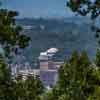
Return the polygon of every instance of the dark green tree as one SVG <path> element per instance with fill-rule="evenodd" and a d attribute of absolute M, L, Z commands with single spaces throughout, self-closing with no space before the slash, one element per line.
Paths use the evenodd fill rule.
<path fill-rule="evenodd" d="M 72 57 L 64 63 L 65 64 L 61 66 L 58 73 L 59 73 L 59 79 L 57 85 L 48 93 L 46 94 L 48 95 L 45 100 L 88 100 L 88 98 L 90 98 L 95 93 L 96 89 L 96 88 L 100 86 L 100 75 L 99 70 L 98 70 L 93 66 L 88 57 L 86 53 L 84 52 L 80 54 L 79 53 L 75 51 L 72 55 Z"/>
<path fill-rule="evenodd" d="M 4 50 L 5 51 L 5 55 L 6 57 L 10 55 L 11 52 L 15 52 L 17 55 L 17 51 L 20 47 L 21 49 L 26 47 L 27 46 L 28 46 L 30 38 L 23 34 L 21 34 L 22 27 L 21 29 L 21 27 L 16 25 L 15 20 L 16 22 L 15 17 L 18 16 L 18 13 L 14 11 L 10 11 L 6 9 L 0 9 L 0 44 Z M 17 49 L 16 47 L 17 45 Z"/>
<path fill-rule="evenodd" d="M 14 81 L 12 80 L 11 75 L 10 66 L 7 61 L 6 59 L 10 59 L 11 54 L 13 51 L 16 55 L 19 49 L 23 49 L 29 45 L 29 40 L 31 39 L 27 36 L 21 33 L 22 29 L 20 26 L 16 25 L 16 16 L 18 16 L 18 12 L 14 11 L 10 11 L 6 9 L 0 9 L 0 45 L 2 49 L 3 47 L 4 53 L 5 54 L 0 54 L 0 100 L 39 100 L 40 96 L 43 91 L 43 86 L 39 78 L 36 78 L 33 76 L 28 77 L 28 79 L 24 81 L 20 78 L 18 80 Z"/>
<path fill-rule="evenodd" d="M 40 79 L 36 76 L 37 77 L 30 75 L 32 76 L 29 75 L 26 80 L 24 80 L 20 79 L 16 81 L 16 84 L 14 88 L 15 92 L 14 90 L 14 95 L 15 99 L 13 100 L 40 100 L 41 94 L 43 94 L 44 90 L 43 84 L 41 83 Z"/>
<path fill-rule="evenodd" d="M 9 56 L 11 56 L 11 54 L 13 51 L 16 55 L 18 50 L 18 49 L 22 49 L 26 47 L 27 45 L 28 47 L 29 41 L 30 38 L 25 35 L 21 34 L 21 30 L 22 30 L 20 26 L 17 26 L 15 22 L 15 18 L 18 14 L 18 13 L 14 11 L 10 11 L 6 9 L 0 9 L 0 45 L 2 49 L 3 47 L 4 54 L 0 54 L 0 100 L 14 100 L 14 98 L 15 98 L 13 94 L 15 90 L 14 89 L 13 87 L 15 84 L 11 78 L 11 73 L 10 66 L 7 61 L 6 59 L 9 59 Z"/>
<path fill-rule="evenodd" d="M 14 83 L 11 78 L 11 72 L 8 64 L 6 63 L 5 62 L 4 58 L 0 57 L 0 99 L 3 100 L 14 100 L 13 93 L 14 90 L 13 89 Z"/>
<path fill-rule="evenodd" d="M 100 50 L 98 48 L 96 54 L 96 58 L 95 62 L 97 67 L 100 67 Z"/>
<path fill-rule="evenodd" d="M 99 44 L 100 44 L 100 27 L 96 25 L 96 19 L 99 17 L 100 13 L 100 1 L 98 0 L 68 0 L 67 2 L 67 6 L 76 14 L 78 14 L 82 16 L 90 16 L 90 17 L 92 21 L 91 28 L 94 33 L 95 31 L 95 36 Z"/>
<path fill-rule="evenodd" d="M 100 44 L 100 29 L 99 25 L 96 25 L 96 22 L 99 17 L 100 13 L 100 0 L 69 0 L 68 2 L 67 0 L 67 5 L 73 12 L 78 14 L 82 16 L 89 16 L 91 18 L 92 22 L 91 28 L 94 33 L 95 31 L 95 36 L 99 44 Z M 99 69 L 100 71 L 100 51 L 98 48 L 97 50 L 95 63 L 96 65 L 94 66 L 96 70 L 93 80 L 94 78 L 99 79 L 100 74 Z M 100 84 L 99 84 L 100 82 L 99 81 L 95 81 L 97 82 L 95 83 L 99 85 L 97 86 L 94 93 L 90 96 L 89 96 L 88 100 L 99 100 L 100 96 L 99 97 L 100 89 Z M 97 77 L 99 78 L 96 78 Z"/>

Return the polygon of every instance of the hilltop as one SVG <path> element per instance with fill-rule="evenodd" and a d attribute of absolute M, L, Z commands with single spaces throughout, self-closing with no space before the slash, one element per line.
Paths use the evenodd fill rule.
<path fill-rule="evenodd" d="M 59 57 L 57 58 L 64 59 L 72 53 L 72 50 L 76 50 L 76 49 L 80 51 L 85 50 L 88 52 L 89 56 L 93 56 L 92 57 L 95 55 L 96 45 L 96 40 L 95 40 L 93 32 L 91 32 L 90 27 L 90 20 L 87 19 L 89 18 L 73 17 L 71 18 L 53 19 L 35 18 L 29 18 L 19 19 L 15 22 L 20 25 L 23 26 L 24 30 L 23 33 L 29 35 L 31 38 L 31 42 L 29 47 L 25 50 L 24 54 L 26 57 L 30 62 L 36 59 L 39 55 L 39 53 L 51 47 L 55 47 L 60 49 L 60 53 L 56 56 Z"/>

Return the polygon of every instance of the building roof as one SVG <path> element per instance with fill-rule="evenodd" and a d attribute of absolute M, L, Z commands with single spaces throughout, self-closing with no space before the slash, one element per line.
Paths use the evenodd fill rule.
<path fill-rule="evenodd" d="M 59 51 L 57 48 L 51 48 L 47 50 L 47 53 L 55 53 Z"/>

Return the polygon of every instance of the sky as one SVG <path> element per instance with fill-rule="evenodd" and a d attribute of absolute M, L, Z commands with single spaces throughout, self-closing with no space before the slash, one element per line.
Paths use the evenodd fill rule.
<path fill-rule="evenodd" d="M 20 16 L 18 17 L 59 17 L 57 18 L 62 17 L 68 17 L 73 15 L 70 10 L 66 7 L 66 1 L 68 0 L 2 0 L 3 2 L 3 6 L 7 8 L 13 10 L 11 9 L 16 10 L 20 13 Z"/>

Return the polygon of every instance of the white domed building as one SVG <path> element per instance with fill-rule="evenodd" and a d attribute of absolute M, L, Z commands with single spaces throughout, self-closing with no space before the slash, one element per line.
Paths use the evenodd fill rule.
<path fill-rule="evenodd" d="M 41 52 L 39 57 L 38 57 L 40 65 L 39 63 L 40 67 L 40 69 L 44 71 L 44 70 L 48 70 L 48 69 L 52 68 L 53 64 L 53 63 L 52 59 L 54 55 L 58 52 L 58 49 L 56 48 L 51 48 L 46 51 L 44 52 Z"/>
<path fill-rule="evenodd" d="M 57 73 L 60 66 L 61 66 L 62 62 L 55 62 L 53 59 L 53 58 L 59 50 L 56 48 L 51 48 L 46 51 L 44 52 L 41 52 L 39 58 L 38 57 L 39 62 L 40 72 L 40 78 L 42 81 L 44 85 L 48 87 L 49 86 L 50 87 L 54 85 L 56 83 L 57 79 L 58 73 Z"/>
<path fill-rule="evenodd" d="M 51 48 L 46 51 L 48 55 L 48 56 L 52 57 L 54 55 L 59 51 L 57 48 Z"/>

